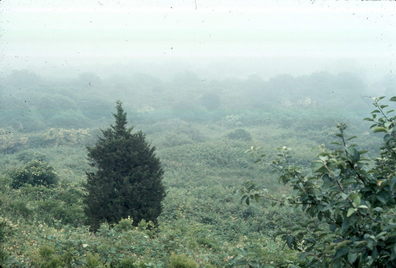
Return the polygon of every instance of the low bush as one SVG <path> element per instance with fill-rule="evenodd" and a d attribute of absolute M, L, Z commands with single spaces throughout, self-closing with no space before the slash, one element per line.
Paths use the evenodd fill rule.
<path fill-rule="evenodd" d="M 37 160 L 33 160 L 28 163 L 23 167 L 15 170 L 11 173 L 12 187 L 17 189 L 26 184 L 29 184 L 33 186 L 40 186 L 40 185 L 48 187 L 56 185 L 58 182 L 58 177 L 54 170 L 48 163 L 41 161 Z"/>

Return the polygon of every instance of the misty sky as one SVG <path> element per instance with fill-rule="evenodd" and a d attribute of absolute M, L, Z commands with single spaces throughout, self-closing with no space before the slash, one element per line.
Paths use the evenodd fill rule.
<path fill-rule="evenodd" d="M 165 61 L 182 59 L 187 62 L 210 62 L 220 58 L 283 59 L 301 58 L 335 61 L 361 61 L 367 64 L 381 61 L 381 67 L 392 71 L 395 58 L 396 30 L 396 3 L 392 1 L 277 1 L 229 0 L 225 1 L 209 0 L 170 1 L 102 0 L 67 1 L 63 0 L 2 0 L 0 4 L 0 55 L 2 69 L 31 68 L 73 68 L 80 66 L 115 64 L 127 64 L 132 61 L 143 61 L 147 59 L 158 61 Z"/>

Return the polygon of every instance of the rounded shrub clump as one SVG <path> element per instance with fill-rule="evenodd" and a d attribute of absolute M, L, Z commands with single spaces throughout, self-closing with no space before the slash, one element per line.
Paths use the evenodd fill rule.
<path fill-rule="evenodd" d="M 11 177 L 12 181 L 11 186 L 16 189 L 26 184 L 34 186 L 44 186 L 48 187 L 56 185 L 58 182 L 58 177 L 53 168 L 47 163 L 42 161 L 36 160 L 32 160 L 22 167 L 15 170 L 11 173 Z"/>

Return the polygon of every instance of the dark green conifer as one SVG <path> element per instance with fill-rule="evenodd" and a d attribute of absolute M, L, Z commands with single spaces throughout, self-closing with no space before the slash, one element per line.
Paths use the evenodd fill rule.
<path fill-rule="evenodd" d="M 97 230 L 101 223 L 106 222 L 111 224 L 116 223 L 121 219 L 129 216 L 133 218 L 134 224 L 138 224 L 142 220 L 151 221 L 155 222 L 161 211 L 161 202 L 165 196 L 164 188 L 162 183 L 163 171 L 159 160 L 155 154 L 155 148 L 145 141 L 145 135 L 140 131 L 132 134 L 132 128 L 127 128 L 127 118 L 122 106 L 121 102 L 117 102 L 116 107 L 117 111 L 114 115 L 115 119 L 115 124 L 103 131 L 94 147 L 88 147 L 88 156 L 91 166 L 96 170 L 87 174 L 87 182 L 85 186 L 87 193 L 85 200 L 86 207 L 85 210 L 87 217 L 88 223 L 93 231 Z"/>

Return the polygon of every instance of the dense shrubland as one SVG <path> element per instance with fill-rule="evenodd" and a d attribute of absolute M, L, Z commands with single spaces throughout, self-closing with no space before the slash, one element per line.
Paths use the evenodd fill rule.
<path fill-rule="evenodd" d="M 257 77 L 219 81 L 204 81 L 191 74 L 182 74 L 171 80 L 163 81 L 147 75 L 133 75 L 128 78 L 100 78 L 92 74 L 84 74 L 73 80 L 47 80 L 26 71 L 19 71 L 2 78 L 0 93 L 0 182 L 0 259 L 5 267 L 295 267 L 307 265 L 305 258 L 301 258 L 297 250 L 286 248 L 279 231 L 293 230 L 292 235 L 298 234 L 295 223 L 310 223 L 305 230 L 310 235 L 311 218 L 301 209 L 287 206 L 273 207 L 264 199 L 246 206 L 237 192 L 243 184 L 245 194 L 259 185 L 265 187 L 275 199 L 281 199 L 290 193 L 290 187 L 277 182 L 275 173 L 267 167 L 255 164 L 257 156 L 245 153 L 252 146 L 260 146 L 263 153 L 274 156 L 277 147 L 285 145 L 294 149 L 294 164 L 308 168 L 321 143 L 333 149 L 331 136 L 336 133 L 334 127 L 340 120 L 348 123 L 350 132 L 358 136 L 354 143 L 363 145 L 361 149 L 369 151 L 368 156 L 375 155 L 381 142 L 381 135 L 367 132 L 367 126 L 361 119 L 370 107 L 361 96 L 371 93 L 365 82 L 353 75 L 320 73 L 301 77 L 281 76 L 265 81 Z M 147 134 L 147 139 L 155 146 L 164 170 L 164 184 L 167 193 L 157 227 L 153 228 L 150 222 L 132 223 L 132 219 L 124 219 L 111 227 L 104 222 L 95 234 L 89 231 L 83 203 L 86 194 L 83 185 L 90 170 L 85 147 L 94 145 L 99 133 L 96 129 L 109 125 L 115 99 L 123 99 L 130 123 Z M 28 175 L 31 163 L 39 163 L 44 174 L 56 173 L 57 183 L 50 186 L 25 183 L 12 188 L 16 170 Z M 384 89 L 389 95 L 393 89 L 384 81 Z"/>

